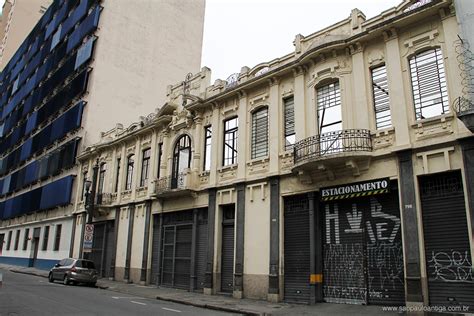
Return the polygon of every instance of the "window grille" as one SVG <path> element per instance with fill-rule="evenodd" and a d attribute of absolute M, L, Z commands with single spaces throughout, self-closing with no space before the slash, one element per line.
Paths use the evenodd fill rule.
<path fill-rule="evenodd" d="M 251 158 L 253 159 L 268 156 L 268 108 L 263 108 L 253 113 L 252 118 L 252 141 Z"/>
<path fill-rule="evenodd" d="M 371 70 L 372 78 L 373 96 L 375 116 L 376 126 L 377 129 L 387 128 L 391 126 L 391 116 L 389 100 L 388 82 L 387 77 L 386 67 L 387 66 L 383 65 L 378 67 Z"/>
<path fill-rule="evenodd" d="M 238 119 L 239 118 L 235 117 L 224 122 L 224 151 L 223 164 L 224 166 L 231 165 L 237 163 L 237 151 L 238 129 Z"/>
<path fill-rule="evenodd" d="M 295 129 L 294 106 L 294 98 L 292 97 L 284 100 L 284 126 L 285 146 L 285 150 L 292 150 L 295 143 Z"/>
<path fill-rule="evenodd" d="M 414 103 L 416 119 L 418 120 L 436 116 L 449 112 L 449 107 L 446 80 L 442 53 L 440 48 L 436 48 L 418 54 L 412 57 L 409 62 L 410 66 L 411 77 Z"/>

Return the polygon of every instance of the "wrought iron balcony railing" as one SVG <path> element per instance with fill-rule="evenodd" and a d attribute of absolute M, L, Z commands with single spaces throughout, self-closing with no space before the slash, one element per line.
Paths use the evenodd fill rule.
<path fill-rule="evenodd" d="M 294 163 L 296 164 L 307 161 L 321 159 L 327 156 L 343 153 L 358 152 L 368 152 L 372 151 L 372 141 L 370 131 L 363 129 L 350 129 L 346 130 L 336 131 L 321 134 L 307 138 L 298 142 L 294 146 Z"/>
<path fill-rule="evenodd" d="M 103 205 L 103 206 L 107 205 L 111 205 L 112 203 L 112 193 L 98 193 L 96 197 L 96 204 L 99 205 Z"/>
<path fill-rule="evenodd" d="M 456 98 L 454 102 L 453 107 L 457 114 L 460 115 L 467 113 L 471 113 L 474 112 L 474 103 L 468 99 L 464 97 L 461 96 L 461 97 Z"/>
<path fill-rule="evenodd" d="M 185 184 L 187 173 L 180 173 L 176 176 L 173 176 L 163 177 L 157 180 L 156 183 L 156 193 L 162 193 L 177 189 L 185 189 Z"/>

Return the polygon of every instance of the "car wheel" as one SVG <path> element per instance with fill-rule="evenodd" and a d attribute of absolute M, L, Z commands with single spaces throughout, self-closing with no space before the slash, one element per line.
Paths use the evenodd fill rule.
<path fill-rule="evenodd" d="M 91 287 L 96 287 L 96 282 L 94 282 L 92 283 L 87 284 Z"/>
<path fill-rule="evenodd" d="M 54 279 L 52 273 L 49 273 L 48 278 L 49 282 L 52 283 L 54 282 Z"/>
<path fill-rule="evenodd" d="M 69 280 L 67 276 L 68 275 L 65 275 L 63 280 L 63 284 L 66 285 L 70 284 L 69 283 Z"/>

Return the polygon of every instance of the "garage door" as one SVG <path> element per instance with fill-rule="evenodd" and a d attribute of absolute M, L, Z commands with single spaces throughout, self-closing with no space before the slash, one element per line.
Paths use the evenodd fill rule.
<path fill-rule="evenodd" d="M 422 209 L 426 264 L 430 305 L 440 305 L 444 306 L 457 305 L 471 306 L 470 310 L 474 310 L 474 281 L 472 271 L 472 264 L 470 248 L 464 195 L 462 181 L 460 172 L 441 174 L 419 178 Z"/>

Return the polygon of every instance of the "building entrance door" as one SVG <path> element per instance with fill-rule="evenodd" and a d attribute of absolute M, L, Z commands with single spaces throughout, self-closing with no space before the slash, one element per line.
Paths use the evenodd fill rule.
<path fill-rule="evenodd" d="M 108 221 L 101 223 L 95 223 L 94 226 L 93 243 L 90 256 L 89 258 L 94 262 L 96 269 L 101 277 L 109 277 L 111 273 L 111 268 L 112 258 L 114 251 L 114 221 Z"/>

